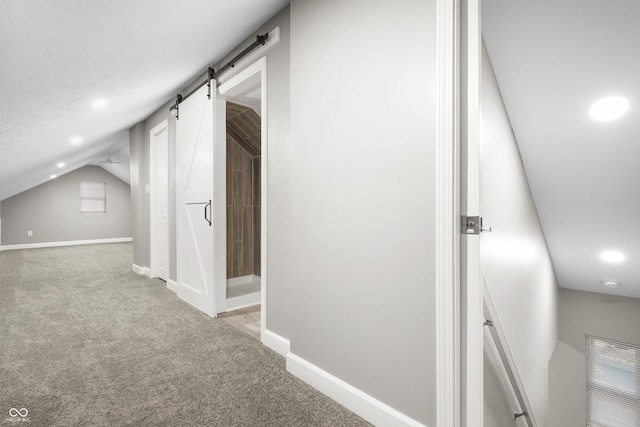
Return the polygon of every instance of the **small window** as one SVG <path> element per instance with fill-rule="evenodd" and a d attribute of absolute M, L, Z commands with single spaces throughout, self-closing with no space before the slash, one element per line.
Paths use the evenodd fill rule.
<path fill-rule="evenodd" d="M 586 335 L 586 359 L 587 427 L 640 427 L 640 346 Z"/>
<path fill-rule="evenodd" d="M 104 182 L 81 181 L 80 190 L 80 213 L 106 213 L 106 183 Z"/>

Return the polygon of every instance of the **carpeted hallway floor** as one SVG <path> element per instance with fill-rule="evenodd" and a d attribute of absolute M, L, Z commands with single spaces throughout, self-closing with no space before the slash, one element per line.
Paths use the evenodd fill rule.
<path fill-rule="evenodd" d="M 181 301 L 160 282 L 136 275 L 131 270 L 131 243 L 8 251 L 0 252 L 0 425 L 28 425 L 9 415 L 11 408 L 27 409 L 31 426 L 362 426 L 368 423 L 286 372 L 284 358 L 262 345 L 259 341 L 218 319 L 211 319 Z"/>

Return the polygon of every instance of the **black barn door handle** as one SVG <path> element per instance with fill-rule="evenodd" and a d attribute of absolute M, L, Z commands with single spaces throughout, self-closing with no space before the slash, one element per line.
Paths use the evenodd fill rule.
<path fill-rule="evenodd" d="M 212 225 L 212 221 L 207 217 L 207 207 L 211 207 L 212 202 L 210 199 L 208 203 L 204 208 L 204 217 L 205 219 L 209 224 L 210 227 Z"/>

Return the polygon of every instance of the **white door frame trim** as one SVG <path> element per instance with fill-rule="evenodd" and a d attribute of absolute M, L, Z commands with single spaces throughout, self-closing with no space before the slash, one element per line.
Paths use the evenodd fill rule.
<path fill-rule="evenodd" d="M 268 138 L 268 94 L 267 85 L 268 81 L 267 68 L 267 57 L 264 56 L 219 86 L 219 94 L 224 95 L 232 89 L 254 75 L 260 72 L 261 82 L 261 250 L 260 270 L 261 284 L 261 341 L 264 343 L 267 330 L 268 312 L 268 301 L 267 297 L 268 281 L 268 259 L 267 255 L 268 241 Z M 224 262 L 226 263 L 226 254 Z"/>
<path fill-rule="evenodd" d="M 483 423 L 483 362 L 482 289 L 480 279 L 480 236 L 461 236 L 460 214 L 481 215 L 479 194 L 480 182 L 479 112 L 480 50 L 481 43 L 480 22 L 480 0 L 437 0 L 438 94 L 436 196 L 437 234 L 436 278 L 437 402 L 437 427 L 481 427 Z"/>
<path fill-rule="evenodd" d="M 157 234 L 157 200 L 156 196 L 158 192 L 156 185 L 156 149 L 155 138 L 164 131 L 167 135 L 167 151 L 169 147 L 168 134 L 168 119 L 166 119 L 150 130 L 150 160 L 149 173 L 150 195 L 150 267 L 151 277 L 158 277 L 158 260 L 157 241 L 159 237 Z"/>
<path fill-rule="evenodd" d="M 438 93 L 436 186 L 436 330 L 437 351 L 436 358 L 436 377 L 437 427 L 460 427 L 460 273 L 460 225 L 456 219 L 460 217 L 460 181 L 459 88 L 459 22 L 460 16 L 459 1 L 439 0 L 437 4 Z"/>

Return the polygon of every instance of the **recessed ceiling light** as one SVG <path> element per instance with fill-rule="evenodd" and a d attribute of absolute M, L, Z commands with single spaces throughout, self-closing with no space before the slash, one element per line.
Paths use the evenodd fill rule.
<path fill-rule="evenodd" d="M 611 280 L 604 280 L 603 283 L 603 285 L 611 289 L 612 289 L 616 288 L 619 284 L 617 281 Z"/>
<path fill-rule="evenodd" d="M 70 139 L 70 142 L 75 145 L 80 144 L 82 142 L 82 138 L 80 137 L 74 137 Z"/>
<path fill-rule="evenodd" d="M 56 174 L 52 174 L 51 176 L 50 174 L 50 179 L 54 179 L 58 177 L 57 176 Z"/>
<path fill-rule="evenodd" d="M 609 251 L 605 251 L 600 254 L 600 257 L 603 261 L 611 263 L 617 263 L 622 261 L 625 259 L 625 255 L 620 252 L 611 250 Z"/>
<path fill-rule="evenodd" d="M 91 105 L 93 109 L 99 109 L 103 108 L 108 104 L 106 100 L 104 99 L 100 99 L 95 101 L 91 104 Z"/>
<path fill-rule="evenodd" d="M 67 165 L 63 162 L 59 162 L 57 165 L 58 168 L 62 168 Z"/>
<path fill-rule="evenodd" d="M 618 96 L 611 96 L 599 100 L 592 105 L 589 110 L 589 114 L 594 120 L 601 121 L 608 121 L 616 119 L 626 113 L 629 107 L 629 101 L 625 98 Z"/>

